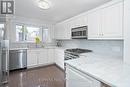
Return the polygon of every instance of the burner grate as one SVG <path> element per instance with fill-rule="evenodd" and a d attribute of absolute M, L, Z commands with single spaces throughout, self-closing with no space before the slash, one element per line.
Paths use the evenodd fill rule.
<path fill-rule="evenodd" d="M 85 53 L 92 52 L 92 50 L 84 49 L 77 48 L 75 49 L 66 49 L 65 52 L 65 60 L 75 59 L 79 58 L 79 54 Z"/>

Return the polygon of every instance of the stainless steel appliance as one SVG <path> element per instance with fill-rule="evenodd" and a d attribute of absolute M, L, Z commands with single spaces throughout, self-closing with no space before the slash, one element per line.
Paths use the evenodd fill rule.
<path fill-rule="evenodd" d="M 80 54 L 85 53 L 92 52 L 92 50 L 84 49 L 76 48 L 74 49 L 66 49 L 65 52 L 65 60 L 67 60 L 79 58 Z"/>
<path fill-rule="evenodd" d="M 8 82 L 9 72 L 9 40 L 3 40 L 5 39 L 5 35 L 4 37 L 5 33 L 4 24 L 0 24 L 0 87 L 4 84 Z"/>
<path fill-rule="evenodd" d="M 85 26 L 82 26 L 80 27 L 73 28 L 72 27 L 71 32 L 72 39 L 87 39 L 88 33 L 88 29 L 87 28 L 89 27 Z"/>
<path fill-rule="evenodd" d="M 11 70 L 22 69 L 27 68 L 27 50 L 26 49 L 22 49 L 20 50 L 10 50 L 9 53 L 10 60 L 9 63 L 9 69 Z"/>

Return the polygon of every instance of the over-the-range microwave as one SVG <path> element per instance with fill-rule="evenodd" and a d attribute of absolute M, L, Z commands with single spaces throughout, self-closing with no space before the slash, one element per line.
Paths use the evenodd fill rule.
<path fill-rule="evenodd" d="M 86 26 L 82 26 L 80 27 L 72 28 L 71 31 L 71 35 L 72 39 L 87 39 L 88 37 L 88 27 Z"/>

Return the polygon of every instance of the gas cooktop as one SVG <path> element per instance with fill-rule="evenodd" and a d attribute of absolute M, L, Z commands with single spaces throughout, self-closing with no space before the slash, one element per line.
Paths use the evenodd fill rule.
<path fill-rule="evenodd" d="M 66 49 L 65 52 L 65 60 L 68 60 L 75 59 L 79 58 L 79 55 L 83 53 L 93 52 L 91 51 L 93 50 L 85 49 L 76 48 L 74 49 Z"/>
<path fill-rule="evenodd" d="M 76 49 L 66 49 L 67 52 L 77 53 L 80 54 L 81 53 L 85 53 L 92 52 L 92 50 L 86 49 L 74 48 Z"/>

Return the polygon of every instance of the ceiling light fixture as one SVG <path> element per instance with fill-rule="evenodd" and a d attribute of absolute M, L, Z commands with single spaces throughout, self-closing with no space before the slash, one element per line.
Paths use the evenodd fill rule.
<path fill-rule="evenodd" d="M 38 2 L 38 6 L 42 9 L 49 9 L 50 7 L 50 2 L 47 0 L 39 0 Z"/>

